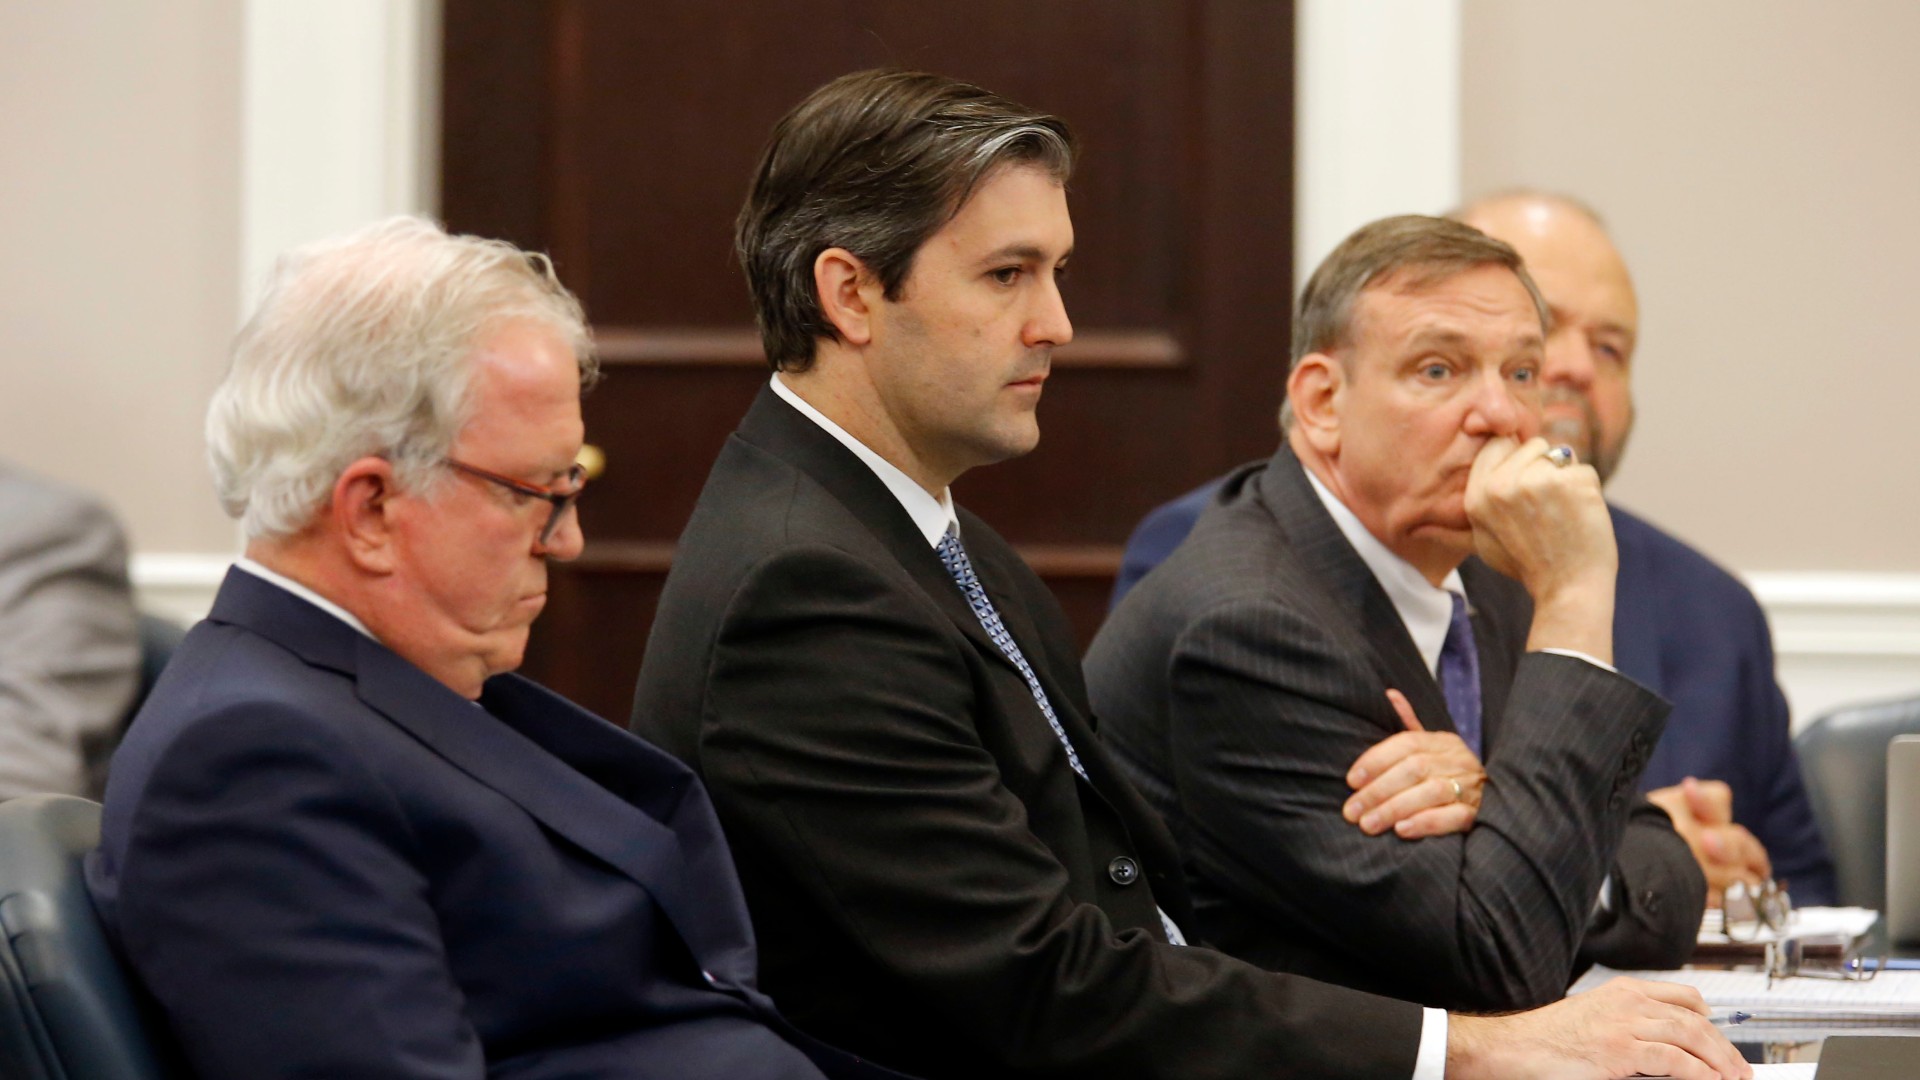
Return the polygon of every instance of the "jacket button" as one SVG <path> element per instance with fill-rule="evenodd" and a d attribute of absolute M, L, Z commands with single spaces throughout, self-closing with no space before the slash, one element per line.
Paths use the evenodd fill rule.
<path fill-rule="evenodd" d="M 1115 857 L 1109 864 L 1107 870 L 1109 877 L 1115 884 L 1123 886 L 1130 885 L 1136 881 L 1139 875 L 1139 869 L 1137 864 L 1132 858 L 1125 856 Z"/>
<path fill-rule="evenodd" d="M 1640 899 L 1642 907 L 1651 915 L 1658 915 L 1663 907 L 1660 894 L 1652 890 L 1644 890 L 1641 894 Z"/>

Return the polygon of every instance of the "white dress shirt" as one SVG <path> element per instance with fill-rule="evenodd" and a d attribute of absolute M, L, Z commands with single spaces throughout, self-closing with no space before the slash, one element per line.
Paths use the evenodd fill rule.
<path fill-rule="evenodd" d="M 375 641 L 379 640 L 356 616 L 304 585 L 272 570 L 249 557 L 243 556 L 235 561 L 235 567 L 268 582 L 316 606 L 339 619 L 363 635 Z"/>

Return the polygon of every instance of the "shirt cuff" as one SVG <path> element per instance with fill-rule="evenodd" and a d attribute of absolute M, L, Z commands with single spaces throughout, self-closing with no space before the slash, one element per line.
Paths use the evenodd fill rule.
<path fill-rule="evenodd" d="M 1444 1080 L 1448 1032 L 1448 1014 L 1442 1009 L 1428 1007 L 1423 1009 L 1423 1025 L 1416 1060 L 1411 1080 Z"/>
<path fill-rule="evenodd" d="M 1557 648 L 1542 648 L 1541 652 L 1571 657 L 1585 661 L 1615 674 L 1619 673 L 1617 668 L 1586 653 L 1576 650 Z"/>

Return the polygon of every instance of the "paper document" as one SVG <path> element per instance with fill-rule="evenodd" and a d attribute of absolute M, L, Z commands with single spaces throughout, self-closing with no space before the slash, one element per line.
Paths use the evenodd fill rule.
<path fill-rule="evenodd" d="M 1801 1063 L 1759 1064 L 1753 1066 L 1754 1080 L 1814 1080 L 1818 1066 L 1817 1062 Z"/>
<path fill-rule="evenodd" d="M 1740 1010 L 1752 1014 L 1748 1024 L 1788 1023 L 1806 1019 L 1829 1021 L 1867 1021 L 1920 1024 L 1920 971 L 1886 971 L 1867 981 L 1798 977 L 1775 979 L 1770 989 L 1764 972 L 1687 969 L 1672 971 L 1615 971 L 1597 966 L 1581 978 L 1570 993 L 1593 988 L 1618 975 L 1696 987 L 1709 1006 L 1719 1010 Z"/>

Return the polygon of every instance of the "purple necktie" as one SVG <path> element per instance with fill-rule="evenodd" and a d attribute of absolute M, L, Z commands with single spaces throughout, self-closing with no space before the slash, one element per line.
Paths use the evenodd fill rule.
<path fill-rule="evenodd" d="M 1478 656 L 1465 598 L 1460 593 L 1450 593 L 1452 608 L 1450 624 L 1438 661 L 1438 680 L 1456 731 L 1477 756 L 1482 756 L 1481 735 L 1482 706 Z"/>

